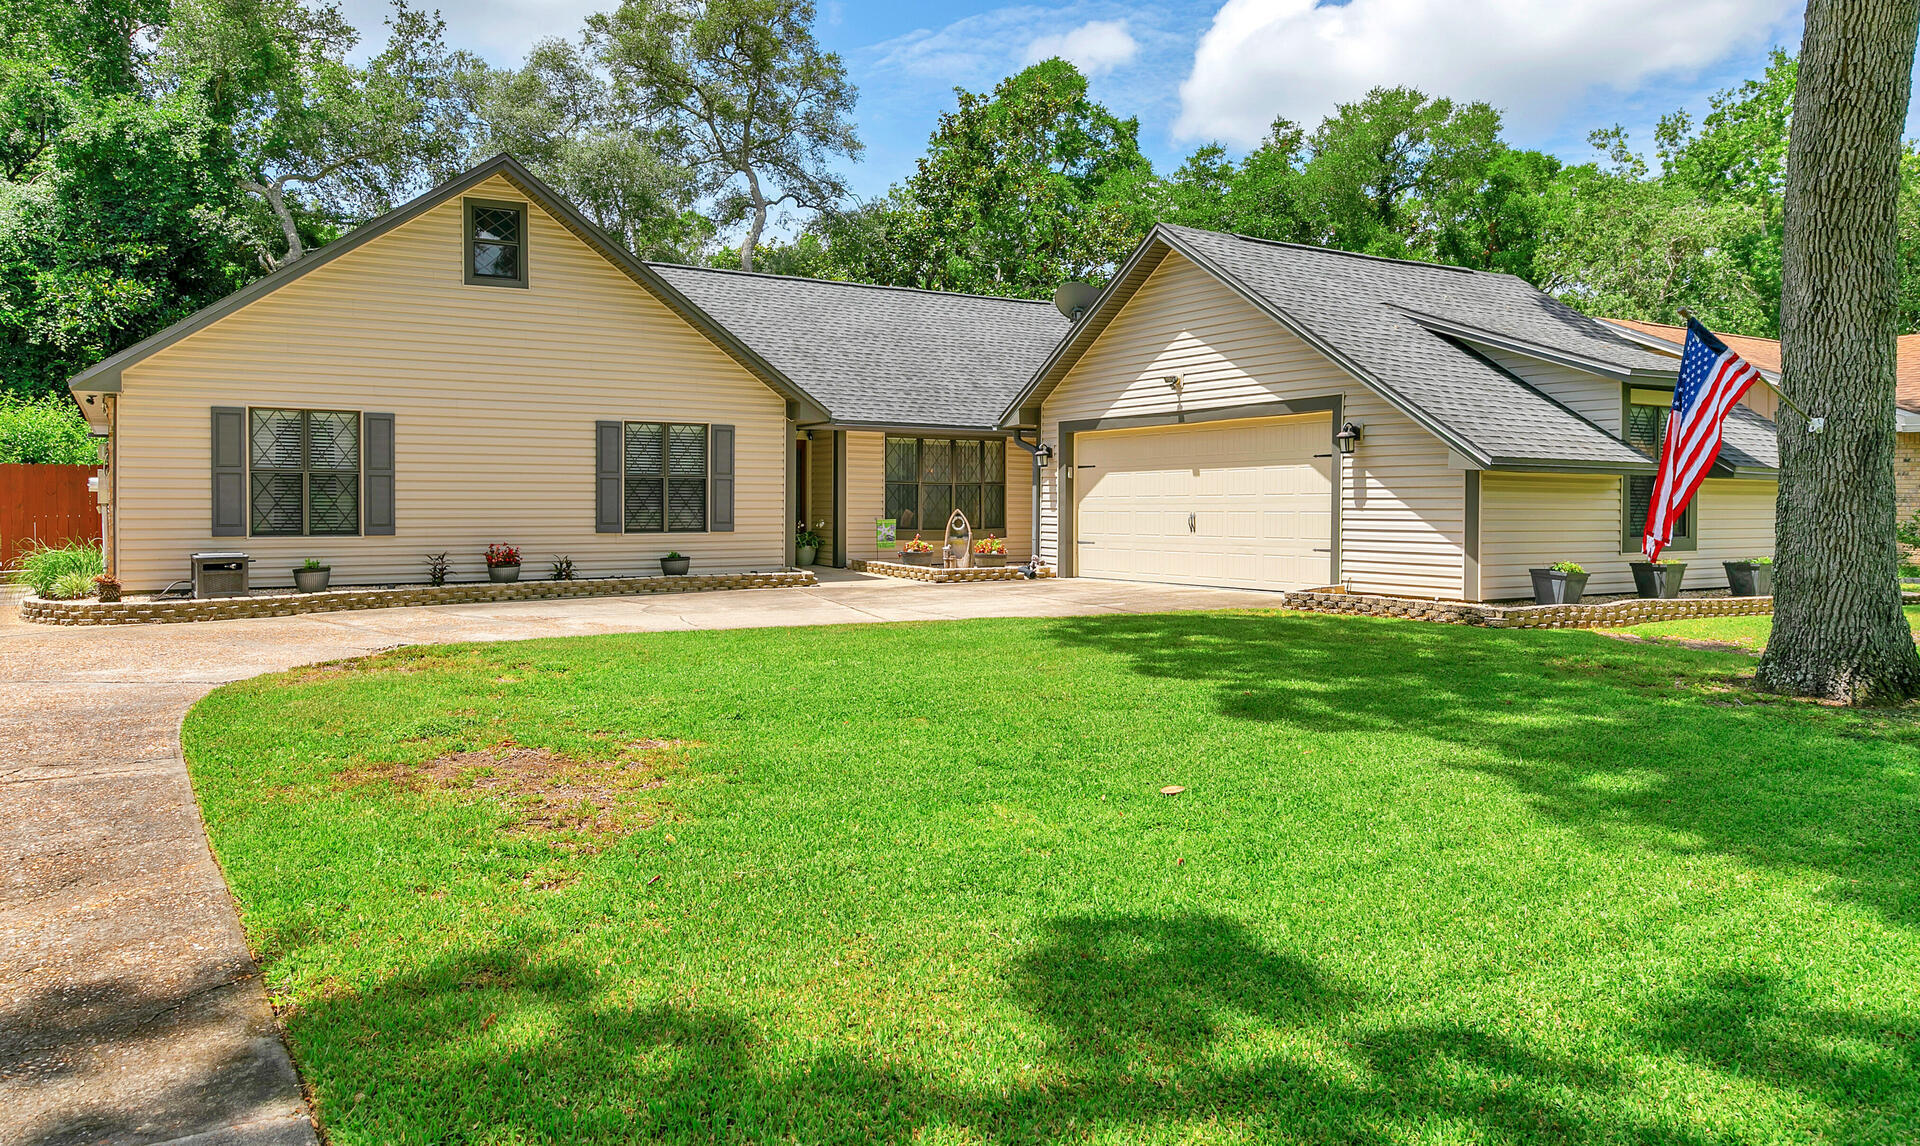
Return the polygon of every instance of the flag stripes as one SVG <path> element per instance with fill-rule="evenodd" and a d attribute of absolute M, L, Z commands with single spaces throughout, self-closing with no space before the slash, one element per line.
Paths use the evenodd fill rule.
<path fill-rule="evenodd" d="M 1689 318 L 1687 336 L 1643 536 L 1643 553 L 1653 562 L 1672 540 L 1674 526 L 1716 460 L 1722 446 L 1724 420 L 1760 375 L 1758 370 L 1737 355 L 1696 320 Z"/>

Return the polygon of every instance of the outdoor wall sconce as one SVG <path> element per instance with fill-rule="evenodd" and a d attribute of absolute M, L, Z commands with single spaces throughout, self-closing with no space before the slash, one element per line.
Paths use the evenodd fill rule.
<path fill-rule="evenodd" d="M 1035 456 L 1038 462 L 1038 466 L 1043 469 L 1048 467 L 1048 463 L 1054 452 L 1052 445 L 1048 444 L 1040 444 L 1035 451 Z"/>
<path fill-rule="evenodd" d="M 1335 437 L 1335 442 L 1338 452 L 1343 455 L 1352 455 L 1363 434 L 1364 427 L 1360 424 L 1350 421 L 1345 423 Z"/>

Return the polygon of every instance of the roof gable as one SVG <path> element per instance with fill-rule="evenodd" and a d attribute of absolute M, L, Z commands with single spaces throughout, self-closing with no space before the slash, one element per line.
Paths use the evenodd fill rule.
<path fill-rule="evenodd" d="M 530 200 L 771 389 L 787 398 L 796 416 L 805 419 L 824 415 L 824 407 L 801 387 L 764 359 L 650 268 L 619 245 L 516 160 L 505 154 L 497 156 L 315 251 L 79 373 L 68 384 L 75 393 L 118 393 L 123 371 L 349 253 L 375 241 L 495 177 L 504 178 Z"/>

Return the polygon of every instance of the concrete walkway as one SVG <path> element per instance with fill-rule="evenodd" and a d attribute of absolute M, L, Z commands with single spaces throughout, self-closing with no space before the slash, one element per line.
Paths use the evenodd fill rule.
<path fill-rule="evenodd" d="M 299 665 L 408 644 L 625 632 L 1020 616 L 1058 616 L 1272 605 L 1269 594 L 1076 580 L 942 585 L 831 573 L 815 588 L 417 608 L 194 624 L 64 628 L 22 624 L 12 608 L 0 608 L 0 1144 L 105 1143 L 286 1144 L 315 1142 L 307 1110 L 219 869 L 211 857 L 178 746 L 178 726 L 188 707 L 218 684 Z"/>

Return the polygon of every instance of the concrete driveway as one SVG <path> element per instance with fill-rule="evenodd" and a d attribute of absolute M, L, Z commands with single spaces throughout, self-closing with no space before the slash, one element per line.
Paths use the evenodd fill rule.
<path fill-rule="evenodd" d="M 64 628 L 24 624 L 11 607 L 0 607 L 0 1144 L 103 1143 L 314 1143 L 313 1127 L 220 871 L 211 857 L 178 747 L 178 726 L 188 707 L 218 684 L 308 663 L 410 644 L 628 632 L 1022 616 L 1033 617 L 1274 606 L 1272 594 L 1076 580 L 941 585 L 829 572 L 817 588 L 432 607 L 190 624 Z"/>

